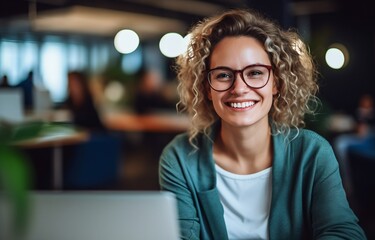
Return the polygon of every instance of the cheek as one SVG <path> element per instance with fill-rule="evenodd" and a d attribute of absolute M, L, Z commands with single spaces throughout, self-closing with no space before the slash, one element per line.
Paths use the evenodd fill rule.
<path fill-rule="evenodd" d="M 224 106 L 222 102 L 222 100 L 223 96 L 219 94 L 215 93 L 212 93 L 211 96 L 211 103 L 213 107 L 213 108 L 215 111 L 219 116 L 221 115 L 220 113 L 224 111 Z"/>
<path fill-rule="evenodd" d="M 211 91 L 213 90 L 208 90 L 207 92 L 208 96 L 207 94 L 209 100 L 210 100 L 212 105 L 215 106 L 218 98 L 216 93 L 214 92 Z"/>

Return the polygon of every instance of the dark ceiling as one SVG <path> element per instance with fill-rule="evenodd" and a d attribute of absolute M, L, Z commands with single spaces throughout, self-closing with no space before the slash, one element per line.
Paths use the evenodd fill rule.
<path fill-rule="evenodd" d="M 1 1 L 0 15 L 3 19 L 23 14 L 27 14 L 31 5 L 36 2 L 38 11 L 42 11 L 68 7 L 76 5 L 119 10 L 121 11 L 132 12 L 147 14 L 159 16 L 166 16 L 186 21 L 190 21 L 193 19 L 201 17 L 198 11 L 195 12 L 188 9 L 183 10 L 175 10 L 165 7 L 168 4 L 181 2 L 181 4 L 185 4 L 185 2 L 205 2 L 225 8 L 242 7 L 246 6 L 247 1 L 241 0 L 235 0 L 227 1 L 223 0 L 205 1 L 187 0 L 169 1 L 161 0 L 157 1 L 151 0 L 80 0 L 21 0 Z"/>
<path fill-rule="evenodd" d="M 375 19 L 375 10 L 368 5 L 368 1 L 362 0 L 357 1 L 343 0 L 312 0 L 308 1 L 296 0 L 208 0 L 201 1 L 195 0 L 126 0 L 13 0 L 9 1 L 5 0 L 1 0 L 0 11 L 0 19 L 4 21 L 22 15 L 26 16 L 34 9 L 40 12 L 48 10 L 65 8 L 76 5 L 118 10 L 122 11 L 139 13 L 176 19 L 189 23 L 194 22 L 200 19 L 210 13 L 210 5 L 215 6 L 219 9 L 253 7 L 258 8 L 278 18 L 288 9 L 291 9 L 291 15 L 329 13 L 339 13 L 342 17 L 342 21 L 349 20 L 360 25 L 371 26 Z M 197 8 L 194 9 L 196 2 L 201 3 L 207 3 L 207 9 Z M 170 5 L 180 5 L 180 8 L 172 8 L 167 6 Z M 193 6 L 190 9 L 189 5 Z"/>

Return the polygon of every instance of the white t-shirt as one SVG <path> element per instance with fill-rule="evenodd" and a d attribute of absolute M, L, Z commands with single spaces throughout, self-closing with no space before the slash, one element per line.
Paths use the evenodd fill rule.
<path fill-rule="evenodd" d="M 271 199 L 272 188 L 271 175 L 271 167 L 253 174 L 243 175 L 235 174 L 227 171 L 216 165 L 217 186 L 222 204 L 224 208 L 224 218 L 227 229 L 229 239 L 233 240 L 244 239 L 269 239 L 268 232 L 268 221 Z"/>

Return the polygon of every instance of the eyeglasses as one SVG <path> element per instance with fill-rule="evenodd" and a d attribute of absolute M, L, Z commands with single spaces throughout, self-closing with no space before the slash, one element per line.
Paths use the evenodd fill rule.
<path fill-rule="evenodd" d="M 221 92 L 226 91 L 232 87 L 236 79 L 236 74 L 239 73 L 242 79 L 248 87 L 255 89 L 259 89 L 263 87 L 268 83 L 272 66 L 269 65 L 257 64 L 247 66 L 241 70 L 234 70 L 228 67 L 219 67 L 209 70 L 207 74 L 209 84 L 213 90 Z"/>

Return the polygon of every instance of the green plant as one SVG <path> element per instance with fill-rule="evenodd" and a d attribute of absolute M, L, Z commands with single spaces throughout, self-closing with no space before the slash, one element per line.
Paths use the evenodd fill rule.
<path fill-rule="evenodd" d="M 30 170 L 25 160 L 25 156 L 15 147 L 11 143 L 16 140 L 14 133 L 14 126 L 6 123 L 0 123 L 0 190 L 2 191 L 3 201 L 9 201 L 13 217 L 12 232 L 21 234 L 25 230 L 27 223 L 28 205 L 28 190 L 31 183 Z M 20 137 L 24 138 L 28 137 L 21 134 Z"/>
<path fill-rule="evenodd" d="M 33 182 L 32 172 L 28 162 L 27 156 L 23 154 L 18 145 L 24 141 L 34 140 L 40 137 L 50 137 L 59 134 L 69 133 L 76 130 L 76 128 L 69 124 L 57 123 L 35 122 L 12 124 L 0 121 L 0 193 L 2 197 L 0 200 L 5 200 L 7 204 L 12 209 L 9 209 L 13 220 L 11 233 L 14 238 L 19 239 L 27 228 L 29 209 L 29 190 L 31 189 Z"/>

